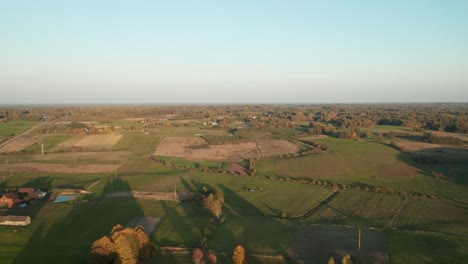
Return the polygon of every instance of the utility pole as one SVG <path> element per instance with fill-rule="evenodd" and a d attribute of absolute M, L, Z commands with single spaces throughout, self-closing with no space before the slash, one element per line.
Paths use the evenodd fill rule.
<path fill-rule="evenodd" d="M 42 141 L 41 146 L 41 152 L 43 156 L 44 154 L 44 145 Z"/>
<path fill-rule="evenodd" d="M 361 228 L 359 228 L 359 233 L 358 246 L 358 250 L 360 250 L 361 246 Z"/>

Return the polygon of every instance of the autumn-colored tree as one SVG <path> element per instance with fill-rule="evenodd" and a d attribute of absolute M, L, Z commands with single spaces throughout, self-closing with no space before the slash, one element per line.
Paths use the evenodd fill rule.
<path fill-rule="evenodd" d="M 140 226 L 135 229 L 131 228 L 124 228 L 120 225 L 115 225 L 111 231 L 110 236 L 105 236 L 95 241 L 92 246 L 88 259 L 88 263 L 105 264 L 117 263 L 128 264 L 136 264 L 140 260 L 144 260 L 150 258 L 154 253 L 154 248 L 143 228 Z"/>
<path fill-rule="evenodd" d="M 203 206 L 211 210 L 214 215 L 219 219 L 222 211 L 222 206 L 224 203 L 224 193 L 220 191 L 216 191 L 214 195 L 211 193 L 206 196 L 203 200 L 202 202 Z"/>
<path fill-rule="evenodd" d="M 347 255 L 343 257 L 342 260 L 342 264 L 353 264 L 353 263 L 352 259 L 350 255 Z"/>
<path fill-rule="evenodd" d="M 88 263 L 97 264 L 114 263 L 116 257 L 115 248 L 115 247 L 112 241 L 106 236 L 103 237 L 93 242 L 90 253 L 88 259 Z"/>
<path fill-rule="evenodd" d="M 329 261 L 328 259 L 328 264 L 335 264 L 335 261 L 333 256 L 330 256 Z"/>
<path fill-rule="evenodd" d="M 117 255 L 116 263 L 129 264 L 135 264 L 138 262 L 139 252 L 139 243 L 136 237 L 134 229 L 126 228 L 118 233 L 114 241 L 116 251 Z"/>
<path fill-rule="evenodd" d="M 138 225 L 135 229 L 136 233 L 136 237 L 139 243 L 139 259 L 147 259 L 151 257 L 153 252 L 153 246 L 150 240 L 143 227 Z"/>
<path fill-rule="evenodd" d="M 192 257 L 192 261 L 193 259 L 194 264 L 204 264 L 204 253 L 202 249 L 198 248 L 196 248 L 193 252 Z"/>
<path fill-rule="evenodd" d="M 207 264 L 217 264 L 217 257 L 215 253 L 213 252 L 208 252 L 206 255 L 206 260 Z"/>
<path fill-rule="evenodd" d="M 233 263 L 236 264 L 245 264 L 247 263 L 246 258 L 245 249 L 240 245 L 238 245 L 235 249 L 233 253 Z"/>

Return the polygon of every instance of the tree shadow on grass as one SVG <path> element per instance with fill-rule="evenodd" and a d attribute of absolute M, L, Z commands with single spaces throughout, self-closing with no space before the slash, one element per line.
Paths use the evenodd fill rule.
<path fill-rule="evenodd" d="M 432 172 L 438 172 L 443 173 L 444 177 L 440 180 L 444 180 L 463 185 L 468 186 L 468 178 L 466 175 L 466 171 L 468 171 L 468 151 L 467 149 L 443 147 L 436 147 L 438 148 L 423 149 L 423 150 L 408 152 L 400 151 L 398 155 L 398 159 L 403 162 L 420 170 L 421 174 L 430 177 L 434 177 Z"/>
<path fill-rule="evenodd" d="M 27 243 L 14 259 L 13 263 L 86 263 L 88 254 L 92 243 L 97 239 L 110 233 L 111 228 L 117 224 L 125 225 L 135 217 L 140 217 L 144 216 L 144 212 L 135 199 L 127 198 L 105 198 L 95 203 L 79 203 L 69 204 L 65 203 L 53 204 L 46 204 L 37 214 L 37 216 L 32 218 L 32 224 L 26 228 L 31 229 L 32 233 Z M 104 189 L 111 190 L 117 185 L 120 189 L 125 188 L 130 191 L 128 183 L 118 180 L 112 182 L 108 182 Z"/>
<path fill-rule="evenodd" d="M 230 208 L 231 212 L 224 210 L 226 217 L 226 222 L 222 224 L 217 228 L 216 237 L 212 238 L 210 243 L 216 245 L 215 247 L 226 252 L 231 252 L 236 245 L 243 245 L 246 249 L 248 253 L 265 253 L 271 255 L 281 254 L 286 255 L 292 238 L 292 234 L 297 227 L 298 222 L 291 220 L 281 220 L 268 216 L 264 216 L 263 212 L 254 206 L 248 201 L 226 186 L 222 185 L 218 185 L 225 195 L 225 203 L 226 207 Z"/>

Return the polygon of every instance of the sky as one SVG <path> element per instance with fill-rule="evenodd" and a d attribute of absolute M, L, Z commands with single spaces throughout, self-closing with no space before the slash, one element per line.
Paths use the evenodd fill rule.
<path fill-rule="evenodd" d="M 261 1 L 244 0 L 228 1 L 178 1 L 130 1 L 82 0 L 78 1 L 16 0 L 0 1 L 0 104 L 95 103 L 195 104 L 212 103 L 320 103 L 409 102 L 468 102 L 468 0 L 393 0 Z"/>

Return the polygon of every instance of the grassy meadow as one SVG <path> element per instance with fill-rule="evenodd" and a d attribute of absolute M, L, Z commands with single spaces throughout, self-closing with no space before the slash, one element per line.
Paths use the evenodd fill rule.
<path fill-rule="evenodd" d="M 61 142 L 85 136 L 62 134 L 51 134 L 44 139 L 45 155 L 39 155 L 39 145 L 29 147 L 35 154 L 10 153 L 0 156 L 4 167 L 7 159 L 12 164 L 29 163 L 74 165 L 75 160 L 80 164 L 96 166 L 112 164 L 121 165 L 113 173 L 69 173 L 1 172 L 2 188 L 33 187 L 51 190 L 68 189 L 84 189 L 99 180 L 88 195 L 81 195 L 78 199 L 90 202 L 62 203 L 43 203 L 25 208 L 0 209 L 2 215 L 30 215 L 33 223 L 26 227 L 0 227 L 0 263 L 85 263 L 92 241 L 107 234 L 116 223 L 124 225 L 134 218 L 146 216 L 160 217 L 161 221 L 149 238 L 158 246 L 197 247 L 205 237 L 208 248 L 217 251 L 219 263 L 230 263 L 232 249 L 240 243 L 247 249 L 249 263 L 284 263 L 277 260 L 259 257 L 251 254 L 273 256 L 280 255 L 288 257 L 287 263 L 308 263 L 314 259 L 327 260 L 330 255 L 339 256 L 355 253 L 356 229 L 363 228 L 366 237 L 376 245 L 363 250 L 376 258 L 386 253 L 391 263 L 463 263 L 468 256 L 465 246 L 468 242 L 468 187 L 463 177 L 468 169 L 466 164 L 457 164 L 453 167 L 447 164 L 425 165 L 414 162 L 409 154 L 401 152 L 386 144 L 375 141 L 328 138 L 314 140 L 328 146 L 328 151 L 297 157 L 260 158 L 256 160 L 256 177 L 227 174 L 225 171 L 231 161 L 191 161 L 180 158 L 155 156 L 150 158 L 163 136 L 192 136 L 197 133 L 222 136 L 228 134 L 223 129 L 211 130 L 182 124 L 178 127 L 144 128 L 148 135 L 142 131 L 119 131 L 123 135 L 110 149 L 67 153 L 54 151 Z M 225 221 L 218 225 L 213 214 L 196 201 L 182 203 L 141 199 L 105 197 L 109 192 L 130 190 L 154 192 L 200 192 L 205 188 L 223 191 L 225 200 L 222 213 Z M 192 263 L 189 255 L 160 254 L 146 263 Z M 286 178 L 316 180 L 352 185 L 351 189 L 337 191 L 332 188 L 286 180 Z M 424 194 L 420 196 L 353 190 L 354 186 L 367 187 L 381 186 L 403 192 Z M 270 136 L 274 138 L 296 136 L 283 129 L 276 129 Z M 443 171 L 446 177 L 438 179 L 431 175 L 432 170 Z M 330 241 L 316 241 L 315 236 L 328 237 Z M 390 129 L 386 126 L 374 128 L 381 131 Z M 203 166 L 214 170 L 210 172 L 202 171 Z M 301 149 L 303 143 L 293 140 Z M 315 251 L 309 251 L 310 246 L 317 247 Z M 333 239 L 341 241 L 335 245 Z"/>

